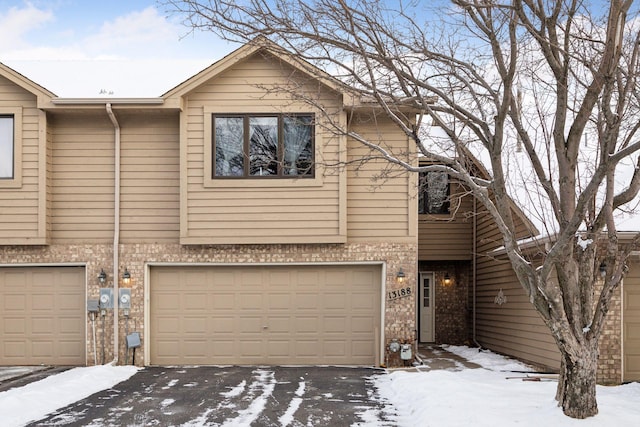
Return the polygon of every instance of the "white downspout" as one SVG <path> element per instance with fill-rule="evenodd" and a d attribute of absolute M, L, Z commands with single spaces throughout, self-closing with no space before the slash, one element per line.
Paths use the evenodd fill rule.
<path fill-rule="evenodd" d="M 119 254 L 120 208 L 120 146 L 121 140 L 120 127 L 114 114 L 112 108 L 111 103 L 106 103 L 106 111 L 114 127 L 115 132 L 114 139 L 114 227 L 113 250 L 113 307 L 114 327 L 113 325 L 114 358 L 111 364 L 117 366 L 119 357 L 119 309 L 118 305 L 119 301 Z"/>

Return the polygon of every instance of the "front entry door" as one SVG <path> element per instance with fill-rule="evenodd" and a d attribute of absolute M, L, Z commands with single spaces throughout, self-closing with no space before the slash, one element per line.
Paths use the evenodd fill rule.
<path fill-rule="evenodd" d="M 434 342 L 434 275 L 430 272 L 419 272 L 419 301 L 420 331 L 419 338 L 420 342 Z"/>

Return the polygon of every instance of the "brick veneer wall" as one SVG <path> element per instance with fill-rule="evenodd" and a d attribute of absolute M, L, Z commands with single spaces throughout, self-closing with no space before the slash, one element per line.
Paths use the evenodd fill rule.
<path fill-rule="evenodd" d="M 299 245 L 203 245 L 184 246 L 177 244 L 122 244 L 119 250 L 119 270 L 115 276 L 119 281 L 119 286 L 131 288 L 131 311 L 128 319 L 123 316 L 123 311 L 119 309 L 119 364 L 131 363 L 131 353 L 126 361 L 125 329 L 138 331 L 143 339 L 146 326 L 144 322 L 144 276 L 147 263 L 300 263 L 384 262 L 386 266 L 386 282 L 382 294 L 385 310 L 385 352 L 392 337 L 407 343 L 414 343 L 416 324 L 415 305 L 415 292 L 417 269 L 417 244 L 374 243 L 357 243 L 359 244 Z M 85 245 L 20 246 L 0 246 L 0 264 L 9 265 L 32 264 L 61 264 L 68 263 L 85 264 L 87 272 L 87 299 L 98 299 L 100 287 L 113 287 L 113 253 L 111 245 Z M 97 363 L 113 361 L 113 310 L 109 310 L 105 318 L 98 318 L 96 322 Z M 87 365 L 96 363 L 94 356 L 92 324 L 87 315 Z M 387 302 L 387 291 L 400 287 L 412 289 L 411 295 Z M 136 352 L 136 365 L 145 364 L 144 343 Z M 131 273 L 132 281 L 127 287 L 120 280 L 125 268 Z M 396 274 L 401 267 L 407 278 L 402 285 L 396 283 Z M 100 285 L 97 278 L 102 268 L 108 274 L 107 283 Z M 103 337 L 102 326 L 104 320 L 105 353 L 101 349 Z M 383 355 L 383 362 L 389 358 Z"/>
<path fill-rule="evenodd" d="M 443 344 L 462 345 L 468 343 L 470 334 L 468 328 L 470 312 L 468 298 L 470 282 L 470 263 L 465 261 L 453 262 L 442 262 L 420 262 L 420 271 L 428 272 L 434 272 L 435 282 L 435 344 Z M 451 281 L 450 285 L 445 285 L 444 280 L 446 274 L 450 275 Z"/>
<path fill-rule="evenodd" d="M 621 288 L 618 287 L 611 299 L 609 310 L 604 321 L 604 325 L 599 343 L 599 359 L 597 375 L 597 381 L 601 384 L 619 384 L 622 379 L 622 326 L 622 305 Z M 602 288 L 602 281 L 596 288 L 596 295 L 598 295 Z"/>

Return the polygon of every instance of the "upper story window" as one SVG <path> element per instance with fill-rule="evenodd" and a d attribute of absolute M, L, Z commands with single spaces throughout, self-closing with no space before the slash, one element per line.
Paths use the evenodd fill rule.
<path fill-rule="evenodd" d="M 0 115 L 0 179 L 14 179 L 14 152 L 15 148 L 14 143 L 14 115 Z"/>
<path fill-rule="evenodd" d="M 278 114 L 268 115 L 223 115 L 213 114 L 213 138 L 214 144 L 213 157 L 213 178 L 252 178 L 261 177 L 284 178 L 314 178 L 314 116 L 310 114 L 282 115 Z"/>
<path fill-rule="evenodd" d="M 450 187 L 448 174 L 446 172 L 432 171 L 420 173 L 419 182 L 419 205 L 418 210 L 419 214 L 450 214 Z"/>

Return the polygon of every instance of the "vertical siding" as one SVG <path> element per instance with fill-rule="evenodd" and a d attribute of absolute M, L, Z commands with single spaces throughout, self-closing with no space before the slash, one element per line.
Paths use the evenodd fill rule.
<path fill-rule="evenodd" d="M 52 163 L 51 168 L 52 242 L 57 243 L 107 243 L 113 240 L 114 176 L 114 130 L 105 110 L 77 114 L 67 113 L 57 114 L 50 119 L 52 130 Z"/>
<path fill-rule="evenodd" d="M 471 260 L 473 248 L 473 198 L 469 195 L 465 195 L 464 189 L 459 183 L 451 182 L 451 215 L 435 215 L 419 214 L 419 233 L 419 260 Z"/>
<path fill-rule="evenodd" d="M 132 113 L 116 111 L 121 131 L 121 205 L 120 209 L 121 241 L 125 243 L 177 243 L 179 239 L 179 188 L 180 184 L 179 169 L 179 116 L 177 112 L 152 112 Z"/>
<path fill-rule="evenodd" d="M 46 230 L 42 226 L 40 216 L 45 212 L 40 205 L 43 198 L 41 193 L 47 190 L 42 188 L 39 181 L 40 156 L 40 120 L 39 111 L 36 107 L 36 96 L 0 76 L 0 113 L 15 113 L 14 155 L 18 163 L 15 168 L 13 180 L 0 180 L 0 244 L 23 244 L 44 243 L 46 238 Z"/>
<path fill-rule="evenodd" d="M 371 150 L 356 140 L 350 139 L 348 143 L 348 159 L 351 163 L 348 167 L 347 196 L 347 220 L 348 236 L 350 241 L 382 240 L 395 241 L 410 241 L 416 243 L 417 235 L 417 201 L 415 197 L 408 197 L 412 188 L 414 194 L 417 181 L 416 174 L 412 174 L 384 160 L 374 159 L 380 154 Z M 377 116 L 374 124 L 372 117 L 361 114 L 355 117 L 350 124 L 350 129 L 369 140 L 378 143 L 396 155 L 411 151 L 408 140 L 391 121 Z M 370 158 L 364 163 L 360 160 Z"/>
<path fill-rule="evenodd" d="M 183 182 L 186 186 L 181 203 L 183 213 L 181 243 L 344 243 L 345 235 L 340 219 L 340 173 L 323 170 L 323 162 L 336 162 L 340 139 L 323 130 L 322 125 L 316 125 L 316 160 L 320 162 L 316 170 L 316 179 L 269 179 L 211 180 L 211 162 L 204 154 L 211 149 L 210 118 L 212 113 L 256 113 L 315 112 L 314 108 L 300 101 L 292 101 L 280 90 L 271 92 L 262 87 L 290 84 L 291 70 L 277 61 L 267 59 L 260 55 L 255 55 L 222 73 L 189 94 L 184 111 L 186 130 L 182 136 L 186 159 L 183 165 Z M 337 94 L 309 83 L 306 90 L 330 111 L 340 115 L 341 100 Z M 316 119 L 321 120 L 320 114 L 316 114 Z"/>
<path fill-rule="evenodd" d="M 489 215 L 481 211 L 478 216 L 477 235 L 478 243 L 476 305 L 476 339 L 482 345 L 492 350 L 544 366 L 556 369 L 559 368 L 559 351 L 548 329 L 528 299 L 512 269 L 509 261 L 499 260 L 486 255 L 503 244 L 501 236 Z M 501 290 L 507 302 L 501 305 L 495 302 Z M 525 225 L 520 222 L 517 227 L 521 236 L 525 234 Z"/>

